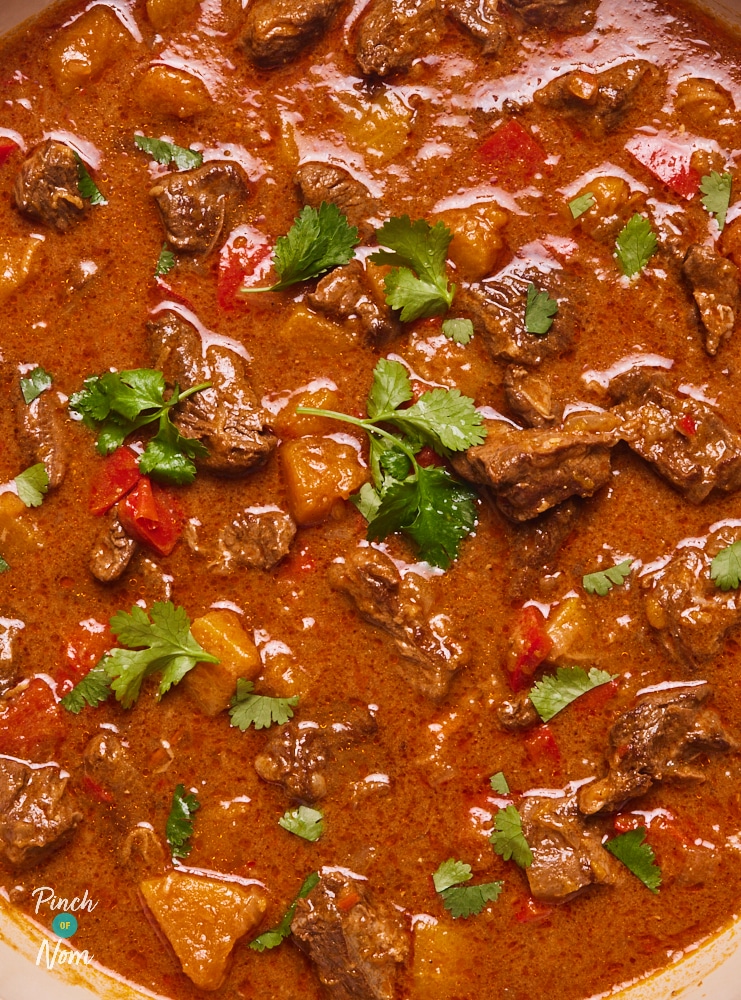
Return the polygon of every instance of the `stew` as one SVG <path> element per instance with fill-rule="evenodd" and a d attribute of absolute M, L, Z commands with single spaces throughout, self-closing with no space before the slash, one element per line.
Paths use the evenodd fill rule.
<path fill-rule="evenodd" d="M 741 210 L 737 195 L 741 43 L 718 24 L 678 0 L 253 0 L 64 0 L 0 44 L 0 307 L 2 311 L 0 436 L 0 892 L 59 937 L 70 961 L 95 961 L 157 995 L 190 1000 L 209 990 L 224 998 L 403 1000 L 583 1000 L 667 965 L 732 919 L 741 891 L 740 725 L 741 421 L 739 417 Z"/>

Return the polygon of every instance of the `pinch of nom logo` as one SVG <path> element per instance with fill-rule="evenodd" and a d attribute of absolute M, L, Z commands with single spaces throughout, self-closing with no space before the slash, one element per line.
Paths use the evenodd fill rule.
<path fill-rule="evenodd" d="M 79 927 L 78 917 L 74 914 L 85 912 L 91 913 L 99 903 L 90 897 L 86 888 L 82 897 L 65 898 L 57 896 L 53 888 L 48 886 L 35 888 L 31 895 L 36 898 L 35 911 L 37 915 L 45 907 L 56 913 L 52 921 L 52 931 L 58 937 L 52 948 L 48 939 L 42 941 L 36 959 L 36 966 L 45 965 L 47 969 L 52 969 L 57 965 L 88 965 L 93 961 L 93 957 L 87 950 L 79 951 L 64 946 L 63 941 L 72 937 Z"/>

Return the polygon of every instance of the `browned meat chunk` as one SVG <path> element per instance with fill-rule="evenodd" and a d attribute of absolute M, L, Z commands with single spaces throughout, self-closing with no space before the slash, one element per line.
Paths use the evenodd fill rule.
<path fill-rule="evenodd" d="M 407 68 L 415 58 L 428 52 L 439 38 L 441 20 L 438 0 L 376 0 L 360 23 L 356 53 L 362 72 L 383 77 L 395 71 Z"/>
<path fill-rule="evenodd" d="M 497 706 L 496 715 L 501 727 L 505 730 L 511 732 L 519 732 L 531 728 L 540 722 L 540 717 L 527 691 L 521 691 L 510 699 L 504 701 Z"/>
<path fill-rule="evenodd" d="M 509 38 L 509 32 L 498 10 L 499 0 L 444 0 L 443 4 L 446 15 L 472 36 L 480 44 L 483 55 L 499 55 Z"/>
<path fill-rule="evenodd" d="M 343 563 L 333 563 L 328 573 L 331 585 L 348 596 L 363 619 L 387 633 L 404 659 L 401 669 L 402 676 L 418 692 L 433 700 L 440 700 L 447 694 L 454 674 L 465 663 L 464 650 L 439 633 L 440 621 L 430 619 L 431 596 L 425 589 L 423 580 L 412 573 L 402 578 L 391 558 L 372 548 L 358 548 L 348 555 Z"/>
<path fill-rule="evenodd" d="M 254 512 L 248 510 L 241 513 L 228 525 L 220 531 L 217 541 L 217 555 L 210 567 L 224 573 L 245 567 L 267 570 L 276 565 L 288 552 L 296 533 L 296 524 L 289 515 L 281 511 L 269 510 Z"/>
<path fill-rule="evenodd" d="M 537 592 L 545 574 L 551 572 L 557 555 L 578 521 L 580 508 L 577 501 L 569 499 L 536 518 L 518 526 L 513 532 L 510 545 L 511 566 L 510 579 L 510 593 L 513 598 L 532 596 Z"/>
<path fill-rule="evenodd" d="M 20 619 L 0 617 L 0 696 L 15 686 L 19 681 L 16 644 L 16 637 L 25 627 L 25 623 Z"/>
<path fill-rule="evenodd" d="M 72 832 L 82 818 L 82 814 L 74 808 L 66 791 L 68 776 L 63 777 L 57 765 L 31 766 L 10 758 L 0 757 L 0 850 L 12 865 L 34 864 L 42 859 L 46 854 L 60 846 L 66 836 Z"/>
<path fill-rule="evenodd" d="M 409 937 L 402 914 L 392 907 L 374 903 L 367 890 L 365 881 L 353 878 L 340 870 L 324 869 L 319 882 L 306 899 L 299 899 L 291 926 L 292 938 L 301 950 L 311 959 L 326 990 L 326 996 L 334 1000 L 392 1000 L 396 996 L 395 981 L 398 965 L 404 962 L 409 952 Z"/>
<path fill-rule="evenodd" d="M 656 471 L 692 503 L 700 503 L 715 489 L 727 493 L 741 488 L 741 435 L 727 426 L 710 406 L 693 398 L 682 399 L 672 393 L 661 376 L 642 370 L 634 370 L 618 377 L 610 383 L 610 393 L 621 403 L 613 411 L 623 419 L 622 437 L 635 452 L 654 465 Z"/>
<path fill-rule="evenodd" d="M 650 63 L 644 60 L 629 60 L 601 73 L 595 74 L 576 70 L 560 76 L 535 93 L 535 100 L 540 104 L 572 115 L 581 126 L 598 135 L 608 133 L 619 127 L 640 93 L 643 107 L 651 97 L 647 89 L 655 72 Z"/>
<path fill-rule="evenodd" d="M 647 591 L 645 606 L 649 622 L 657 630 L 664 645 L 675 657 L 693 668 L 721 650 L 725 636 L 741 622 L 741 608 L 736 591 L 723 592 L 710 577 L 710 567 L 713 559 L 721 549 L 741 539 L 741 530 L 722 528 L 695 544 L 678 547 L 661 567 L 642 578 L 643 587 Z"/>
<path fill-rule="evenodd" d="M 355 321 L 364 337 L 372 345 L 381 347 L 400 335 L 402 329 L 400 321 L 386 304 L 382 291 L 374 285 L 360 261 L 354 259 L 347 266 L 337 268 L 324 277 L 318 284 L 315 292 L 308 296 L 311 306 L 338 321 Z"/>
<path fill-rule="evenodd" d="M 520 809 L 523 832 L 533 854 L 533 862 L 526 872 L 532 894 L 536 899 L 550 903 L 562 903 L 592 884 L 616 884 L 622 877 L 619 864 L 601 845 L 601 830 L 591 830 L 579 812 L 575 795 L 565 793 L 558 797 L 526 796 Z"/>
<path fill-rule="evenodd" d="M 95 540 L 90 559 L 90 569 L 94 577 L 103 583 L 113 582 L 121 577 L 126 570 L 137 548 L 137 542 L 127 535 L 118 518 L 117 509 L 113 508 L 107 516 L 104 524 Z"/>
<path fill-rule="evenodd" d="M 476 330 L 482 337 L 492 358 L 527 365 L 537 365 L 547 359 L 561 356 L 572 349 L 575 337 L 575 329 L 573 303 L 576 295 L 564 296 L 573 283 L 562 272 L 540 273 L 528 268 L 523 274 L 509 269 L 495 278 L 458 290 L 457 301 L 460 309 L 469 315 Z M 559 308 L 549 331 L 544 336 L 526 332 L 525 317 L 528 287 L 531 282 L 558 300 Z"/>
<path fill-rule="evenodd" d="M 224 239 L 239 217 L 241 209 L 248 197 L 248 189 L 240 168 L 230 163 L 210 162 L 194 170 L 169 174 L 158 180 L 150 192 L 160 213 L 168 242 L 178 250 L 198 254 L 206 255 Z"/>
<path fill-rule="evenodd" d="M 196 329 L 173 312 L 167 311 L 148 324 L 155 366 L 162 370 L 168 383 L 183 390 L 206 381 L 212 381 L 212 387 L 192 396 L 179 408 L 174 421 L 182 435 L 202 442 L 208 450 L 208 457 L 196 459 L 200 466 L 220 475 L 236 476 L 265 461 L 277 445 L 277 440 L 267 425 L 267 416 L 248 380 L 243 359 L 228 348 L 211 343 L 204 352 L 203 340 Z"/>
<path fill-rule="evenodd" d="M 733 331 L 741 302 L 738 270 L 733 263 L 720 255 L 711 247 L 694 244 L 690 246 L 684 258 L 682 272 L 692 292 L 704 331 L 705 349 L 709 355 L 714 356 L 723 342 Z"/>
<path fill-rule="evenodd" d="M 276 66 L 289 61 L 303 49 L 318 39 L 327 29 L 333 16 L 341 5 L 342 0 L 259 0 L 248 9 L 244 42 L 245 50 L 257 65 L 265 67 Z"/>
<path fill-rule="evenodd" d="M 618 718 L 610 733 L 608 760 L 609 773 L 603 778 L 580 788 L 578 794 L 579 807 L 582 813 L 589 815 L 619 809 L 624 802 L 647 792 L 655 783 L 669 779 L 702 780 L 702 772 L 691 766 L 698 756 L 726 751 L 735 747 L 716 712 L 705 705 L 712 693 L 708 684 L 674 687 L 645 694 L 638 701 L 635 707 Z"/>
<path fill-rule="evenodd" d="M 29 405 L 24 402 L 18 403 L 17 412 L 22 448 L 29 463 L 43 463 L 49 478 L 49 488 L 59 487 L 64 477 L 67 466 L 67 455 L 63 437 L 63 425 L 65 409 L 57 394 L 53 392 L 44 392 Z"/>
<path fill-rule="evenodd" d="M 501 422 L 488 421 L 488 437 L 482 445 L 470 448 L 464 453 L 453 456 L 452 463 L 458 474 L 469 481 L 491 487 L 501 512 L 514 521 L 523 521 L 531 519 L 572 496 L 590 497 L 607 483 L 610 477 L 610 450 L 619 439 L 619 426 L 612 414 L 588 412 L 570 415 L 560 427 L 552 429 L 517 429 Z"/>
<path fill-rule="evenodd" d="M 297 170 L 295 178 L 303 203 L 317 210 L 322 203 L 333 204 L 346 216 L 350 225 L 358 228 L 361 238 L 366 239 L 374 232 L 373 226 L 367 220 L 376 213 L 376 206 L 367 188 L 346 170 L 328 163 L 311 161 L 303 164 Z"/>
<path fill-rule="evenodd" d="M 86 204 L 80 194 L 78 183 L 78 162 L 72 149 L 61 142 L 49 139 L 36 148 L 24 162 L 16 179 L 13 190 L 13 202 L 19 211 L 54 228 L 60 232 L 67 232 L 75 222 L 81 219 L 86 209 Z"/>
<path fill-rule="evenodd" d="M 516 366 L 509 366 L 506 371 L 504 380 L 505 396 L 509 409 L 529 427 L 548 427 L 557 421 L 557 415 L 549 383 L 542 377 L 529 373 L 526 369 Z"/>
<path fill-rule="evenodd" d="M 589 31 L 594 26 L 596 9 L 600 0 L 508 0 L 509 5 L 529 24 L 553 28 L 565 32 Z"/>
<path fill-rule="evenodd" d="M 366 708 L 334 706 L 331 714 L 320 710 L 312 720 L 294 720 L 278 730 L 254 762 L 255 770 L 263 780 L 281 785 L 290 797 L 302 802 L 311 803 L 323 798 L 327 792 L 327 780 L 323 772 L 326 766 L 337 753 L 373 736 L 377 729 L 377 722 Z"/>

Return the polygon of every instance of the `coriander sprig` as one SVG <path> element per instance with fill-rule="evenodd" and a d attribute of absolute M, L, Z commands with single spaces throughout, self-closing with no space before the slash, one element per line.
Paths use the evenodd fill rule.
<path fill-rule="evenodd" d="M 400 319 L 405 322 L 439 315 L 447 311 L 452 303 L 457 285 L 448 282 L 445 266 L 447 250 L 454 235 L 443 222 L 437 222 L 433 227 L 422 218 L 412 222 L 408 215 L 389 219 L 376 233 L 378 243 L 387 249 L 378 250 L 368 259 L 373 263 L 390 265 L 394 268 L 385 279 L 386 301 L 392 308 L 401 310 Z"/>

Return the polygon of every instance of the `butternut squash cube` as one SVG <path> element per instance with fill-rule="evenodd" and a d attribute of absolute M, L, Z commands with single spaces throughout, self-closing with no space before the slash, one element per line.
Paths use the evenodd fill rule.
<path fill-rule="evenodd" d="M 258 926 L 268 905 L 261 889 L 179 873 L 171 873 L 167 876 L 141 882 L 140 889 L 145 901 L 181 963 L 183 971 L 199 989 L 216 990 L 222 985 L 226 976 L 228 962 L 235 943 L 244 935 Z"/>
<path fill-rule="evenodd" d="M 151 67 L 146 71 L 136 87 L 135 97 L 140 106 L 146 111 L 186 119 L 205 111 L 212 105 L 211 95 L 203 82 L 191 74 L 181 70 L 159 65 Z"/>
<path fill-rule="evenodd" d="M 414 926 L 414 951 L 410 1000 L 454 1000 L 463 995 L 469 995 L 465 985 L 470 972 L 470 953 L 464 930 L 458 925 L 452 926 L 448 923 L 437 922 L 434 918 L 424 916 L 417 919 Z"/>
<path fill-rule="evenodd" d="M 350 328 L 331 321 L 311 311 L 300 304 L 289 315 L 278 331 L 281 340 L 293 345 L 313 348 L 321 353 L 333 355 L 343 353 L 352 348 L 358 339 L 356 333 Z"/>
<path fill-rule="evenodd" d="M 337 423 L 328 418 L 310 415 L 298 415 L 295 409 L 300 406 L 327 409 L 336 409 L 338 405 L 338 394 L 336 390 L 319 383 L 291 393 L 286 403 L 276 414 L 272 423 L 273 428 L 281 438 L 295 438 L 310 435 L 319 436 L 337 431 Z"/>
<path fill-rule="evenodd" d="M 191 633 L 198 643 L 209 653 L 219 658 L 219 664 L 200 663 L 188 672 L 181 683 L 190 698 L 205 715 L 212 717 L 228 708 L 239 678 L 252 679 L 259 674 L 262 666 L 259 654 L 254 644 L 242 625 L 237 614 L 228 610 L 217 609 L 193 621 L 191 627 Z"/>
<path fill-rule="evenodd" d="M 589 622 L 586 607 L 578 597 L 565 598 L 550 615 L 547 621 L 545 630 L 553 645 L 548 656 L 548 661 L 559 666 L 566 666 L 581 662 L 588 658 L 591 646 L 589 632 Z"/>
<path fill-rule="evenodd" d="M 201 0 L 147 0 L 146 4 L 147 14 L 151 24 L 159 31 L 167 27 L 183 16 L 193 11 L 199 4 Z"/>
<path fill-rule="evenodd" d="M 38 260 L 38 254 L 42 241 L 33 237 L 23 238 L 6 237 L 0 239 L 0 305 L 4 304 L 25 282 L 32 275 Z"/>
<path fill-rule="evenodd" d="M 462 276 L 468 280 L 476 281 L 492 273 L 498 261 L 504 244 L 501 232 L 507 222 L 508 216 L 495 202 L 474 205 L 461 209 L 452 209 L 442 213 L 439 218 L 452 230 L 453 237 L 447 254 Z"/>
<path fill-rule="evenodd" d="M 114 62 L 125 48 L 132 42 L 132 38 L 114 13 L 106 6 L 94 6 L 60 33 L 52 43 L 49 50 L 50 69 L 60 92 L 65 96 L 88 83 Z"/>
<path fill-rule="evenodd" d="M 0 553 L 6 561 L 12 565 L 14 561 L 21 558 L 32 549 L 38 548 L 38 544 L 34 538 L 34 530 L 32 525 L 24 515 L 27 509 L 23 503 L 15 493 L 8 492 L 0 494 Z"/>
<path fill-rule="evenodd" d="M 326 517 L 335 503 L 342 499 L 346 499 L 368 479 L 368 470 L 362 465 L 356 447 L 330 438 L 305 437 L 283 444 L 279 450 L 281 466 L 288 493 L 288 505 L 292 515 L 298 524 L 303 525 L 317 523 Z"/>

